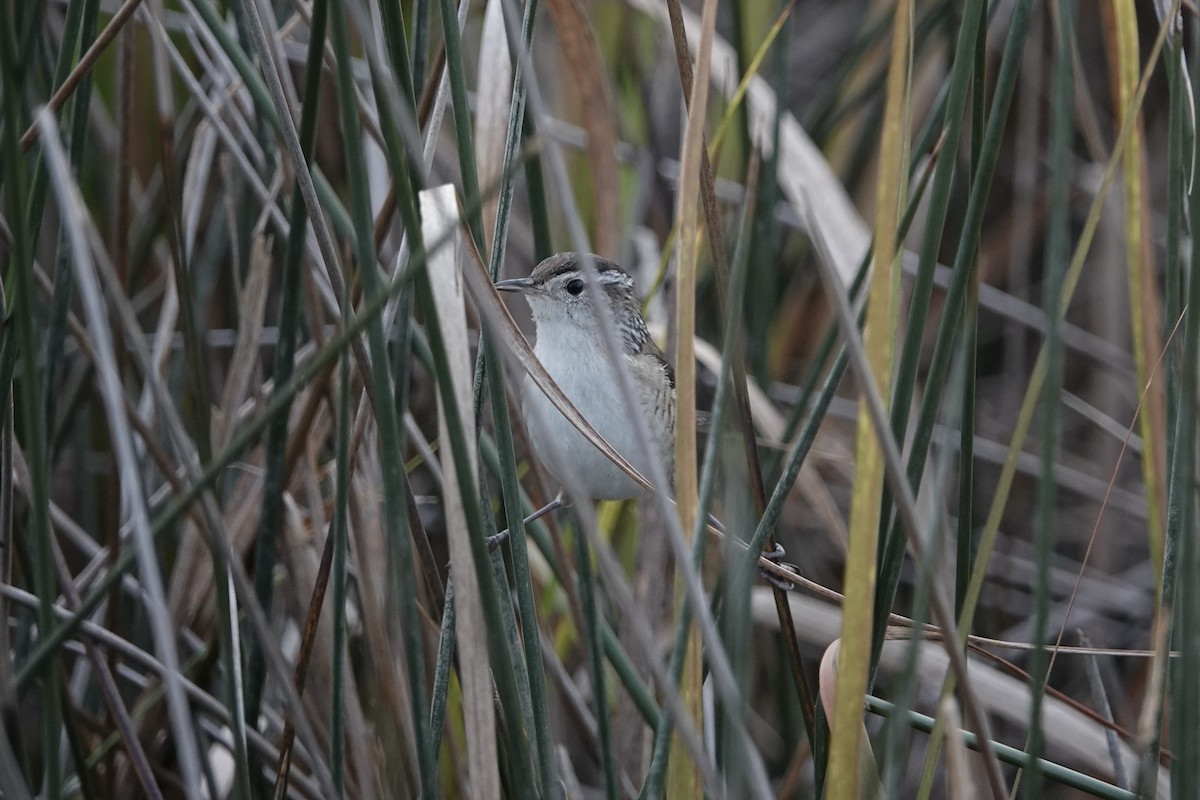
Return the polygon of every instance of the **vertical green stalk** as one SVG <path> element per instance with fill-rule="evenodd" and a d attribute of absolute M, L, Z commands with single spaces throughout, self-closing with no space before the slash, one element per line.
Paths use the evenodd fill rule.
<path fill-rule="evenodd" d="M 962 386 L 962 402 L 959 444 L 958 494 L 955 570 L 955 615 L 959 615 L 968 582 L 973 555 L 974 469 L 974 443 L 976 396 L 979 280 L 977 273 L 972 279 L 966 302 L 963 323 L 965 374 Z M 987 17 L 978 28 L 972 80 L 971 129 L 971 162 L 970 177 L 974 178 L 979 169 L 986 126 L 986 59 Z M 972 258 L 978 261 L 978 247 Z"/>
<path fill-rule="evenodd" d="M 429 39 L 431 20 L 430 10 L 431 6 L 431 0 L 414 0 L 413 4 L 412 19 L 413 39 L 411 51 L 412 67 L 411 71 L 414 90 L 418 90 L 424 85 L 429 49 Z"/>
<path fill-rule="evenodd" d="M 520 488 L 501 361 L 490 338 L 484 335 L 485 358 L 492 367 L 489 385 L 495 423 L 494 432 L 501 467 L 500 474 L 505 511 L 510 533 L 509 539 L 514 571 L 518 609 L 520 616 L 526 671 L 528 675 L 535 749 L 542 791 L 545 796 L 553 797 L 559 794 L 553 763 L 554 749 L 551 739 L 550 720 L 542 662 L 536 606 L 523 523 Z"/>
<path fill-rule="evenodd" d="M 262 511 L 255 546 L 253 581 L 258 602 L 269 613 L 273 593 L 273 581 L 278 535 L 283 526 L 282 497 L 286 482 L 285 458 L 291 404 L 289 400 L 271 423 L 267 435 Z M 291 377 L 301 321 L 300 292 L 308 219 L 298 181 L 293 190 L 289 218 L 289 234 L 281 273 L 279 322 L 273 369 L 274 385 L 282 385 Z M 305 73 L 304 96 L 299 134 L 301 149 L 310 167 L 316 135 L 316 125 L 328 14 L 328 0 L 313 0 Z M 249 721 L 257 719 L 265 677 L 265 667 L 261 647 L 252 635 L 245 638 L 247 656 L 245 704 Z"/>
<path fill-rule="evenodd" d="M 59 250 L 55 273 L 51 315 L 46 338 L 44 391 L 47 426 L 54 426 L 58 397 L 55 387 L 61 364 L 74 278 L 74 273 L 67 262 L 69 251 L 65 233 L 60 233 Z M 69 144 L 70 162 L 77 176 L 81 170 L 86 142 L 92 86 L 91 75 L 83 79 L 70 103 L 69 113 L 65 115 L 70 129 Z M 40 228 L 40 221 L 44 208 L 46 182 L 48 175 L 43 164 L 39 161 L 34 183 L 40 178 L 42 182 L 40 201 L 36 184 L 28 215 L 27 230 L 37 232 Z M 93 40 L 99 9 L 99 0 L 80 0 L 86 7 L 82 15 L 79 52 L 83 52 Z M 56 85 L 62 84 L 56 75 Z M 68 28 L 71 23 L 68 12 Z"/>
<path fill-rule="evenodd" d="M 408 103 L 410 109 L 415 109 L 417 104 L 416 95 L 417 86 L 414 81 L 412 67 L 409 60 L 404 22 L 400 1 L 396 0 L 385 0 L 379 4 L 384 32 L 384 37 L 389 53 L 396 80 Z"/>
<path fill-rule="evenodd" d="M 494 436 L 500 462 L 501 489 L 510 535 L 509 539 L 524 652 L 539 780 L 543 795 L 552 797 L 560 795 L 553 762 L 554 756 L 534 592 L 525 536 L 521 498 L 504 375 L 504 369 L 491 336 L 487 331 L 481 331 L 481 358 L 476 378 L 483 379 L 490 364 L 491 374 L 487 378 L 494 419 Z M 525 83 L 523 71 L 524 59 L 516 58 L 509 118 L 504 151 L 493 240 L 491 244 L 489 272 L 493 281 L 498 278 L 506 250 L 508 229 L 516 180 L 515 165 L 525 120 Z M 536 0 L 527 0 L 523 13 L 520 46 L 526 50 L 531 48 L 538 4 Z M 598 718 L 603 715 L 603 709 L 598 709 Z"/>
<path fill-rule="evenodd" d="M 1184 95 L 1184 67 L 1182 35 L 1175 35 L 1168 42 L 1164 62 L 1169 94 L 1167 186 L 1166 207 L 1166 240 L 1164 270 L 1164 321 L 1163 340 L 1168 342 L 1164 366 L 1166 377 L 1166 431 L 1176 431 L 1181 363 L 1180 359 L 1181 343 L 1171 337 L 1183 306 L 1183 294 L 1186 288 L 1183 258 L 1181 254 L 1182 225 L 1185 219 L 1184 200 L 1184 178 L 1186 173 L 1184 149 L 1190 123 L 1187 101 Z M 1175 437 L 1169 434 L 1166 438 L 1166 465 L 1174 462 Z"/>
<path fill-rule="evenodd" d="M 532 224 L 535 260 L 540 260 L 550 256 L 554 252 L 550 230 L 550 216 L 542 166 L 541 158 L 531 158 L 525 162 L 525 171 L 527 199 Z M 523 138 L 527 144 L 532 145 L 538 140 L 533 118 L 525 114 L 523 126 Z"/>
<path fill-rule="evenodd" d="M 1032 759 L 1024 780 L 1023 793 L 1028 798 L 1040 797 L 1043 781 L 1038 759 L 1043 748 L 1042 705 L 1048 676 L 1049 658 L 1046 649 L 1050 595 L 1050 567 L 1053 557 L 1054 533 L 1057 516 L 1057 489 L 1055 466 L 1057 461 L 1062 380 L 1062 288 L 1066 265 L 1070 257 L 1069 223 L 1070 215 L 1069 192 L 1072 174 L 1073 100 L 1074 96 L 1072 50 L 1075 16 L 1075 0 L 1060 0 L 1058 35 L 1055 47 L 1049 161 L 1051 171 L 1043 268 L 1043 305 L 1046 315 L 1046 378 L 1043 386 L 1041 414 L 1041 472 L 1038 485 L 1034 546 L 1035 550 L 1034 609 L 1034 649 L 1030 661 L 1031 707 L 1027 750 Z"/>
<path fill-rule="evenodd" d="M 705 530 L 715 487 L 731 378 L 731 363 L 739 334 L 750 252 L 750 225 L 755 218 L 754 195 L 748 194 L 739 229 L 737 244 L 731 269 L 722 346 L 722 361 L 717 376 L 717 388 L 711 411 L 709 439 L 701 471 L 697 511 L 697 526 L 693 534 L 692 569 L 702 569 L 708 536 Z M 650 766 L 639 796 L 643 800 L 662 796 L 674 728 L 669 711 L 663 707 L 658 713 Z M 748 626 L 745 616 L 750 586 L 748 578 L 755 572 L 731 568 L 723 612 L 719 619 L 723 640 L 729 641 L 739 627 L 745 630 Z M 678 685 L 682 676 L 686 643 L 692 623 L 691 605 L 683 604 L 679 611 L 674 633 L 670 677 Z M 718 726 L 723 743 L 729 744 L 736 726 Z M 731 754 L 741 755 L 744 751 L 739 741 L 737 748 L 731 745 L 725 749 Z M 736 663 L 737 653 L 732 647 L 729 651 L 732 664 Z M 725 714 L 741 714 L 743 709 L 728 708 Z M 756 557 L 761 551 L 761 545 L 748 551 Z M 740 567 L 735 558 L 730 564 Z M 735 757 L 729 761 L 740 761 Z"/>
<path fill-rule="evenodd" d="M 90 42 L 94 31 L 99 5 L 97 0 L 71 0 L 68 5 L 62 33 L 61 46 L 55 66 L 51 90 L 56 90 L 65 81 L 78 57 Z M 25 213 L 25 228 L 34 237 L 29 246 L 35 247 L 40 232 L 49 182 L 49 174 L 39 152 L 35 157 Z M 82 109 L 82 116 L 86 122 L 87 97 L 90 93 L 91 79 L 89 75 L 77 89 L 68 109 L 63 115 L 64 121 L 70 120 L 71 131 L 77 130 L 76 123 Z M 10 213 L 14 222 L 20 219 L 15 208 Z M 40 37 L 33 36 L 34 42 Z"/>
<path fill-rule="evenodd" d="M 584 628 L 582 632 L 585 641 L 591 679 L 602 767 L 604 776 L 604 792 L 607 800 L 616 800 L 620 788 L 618 782 L 613 749 L 603 653 L 599 630 L 599 614 L 595 576 L 586 537 L 577 525 L 572 537 L 575 544 L 579 593 L 582 605 Z"/>
<path fill-rule="evenodd" d="M 1172 797 L 1183 798 L 1195 795 L 1200 786 L 1194 767 L 1200 757 L 1200 721 L 1195 704 L 1200 702 L 1200 601 L 1195 584 L 1199 577 L 1196 513 L 1196 417 L 1184 409 L 1194 409 L 1200 389 L 1200 314 L 1187 313 L 1184 323 L 1184 344 L 1174 436 L 1175 445 L 1168 496 L 1168 512 L 1159 625 L 1172 623 L 1171 644 L 1181 654 L 1166 665 L 1168 679 L 1164 704 L 1170 706 Z M 1154 737 L 1140 773 L 1138 791 L 1145 797 L 1153 798 L 1159 759 L 1161 721 L 1153 727 Z M 1187 308 L 1200 308 L 1200 248 L 1193 248 L 1189 268 Z M 1192 231 L 1200 229 L 1200 186 L 1193 180 L 1188 200 Z M 1200 154 L 1200 137 L 1193 136 L 1193 160 Z M 1200 28 L 1192 25 L 1193 46 L 1200 44 Z M 1196 60 L 1192 61 L 1193 90 L 1198 76 Z"/>
<path fill-rule="evenodd" d="M 387 345 L 381 321 L 375 317 L 368 323 L 367 336 L 372 368 L 366 379 L 372 381 L 378 401 L 374 407 L 379 433 L 382 458 L 385 520 L 389 536 L 395 547 L 401 579 L 405 584 L 400 590 L 402 631 L 410 695 L 421 793 L 428 798 L 436 796 L 435 762 L 428 725 L 424 650 L 417 607 L 415 586 L 417 579 L 407 527 L 403 466 L 400 456 L 400 425 L 396 413 L 388 368 Z M 353 79 L 345 0 L 339 0 L 332 5 L 330 19 L 332 41 L 337 60 L 338 98 L 352 204 L 353 245 L 366 300 L 379 299 L 385 292 L 376 262 L 370 202 L 367 193 L 367 180 Z M 397 195 L 411 206 L 411 199 L 397 175 Z M 424 248 L 416 243 L 412 252 L 423 259 Z M 410 241 L 417 239 L 420 231 L 409 228 Z"/>
<path fill-rule="evenodd" d="M 482 252 L 485 245 L 477 166 L 475 160 L 470 109 L 468 103 L 461 39 L 453 0 L 440 0 L 440 4 L 447 69 L 450 86 L 460 170 L 467 213 L 467 223 L 477 247 Z"/>
<path fill-rule="evenodd" d="M 924 469 L 952 356 L 958 344 L 956 333 L 966 312 L 966 300 L 978 262 L 976 256 L 991 183 L 1008 119 L 1008 112 L 1020 69 L 1020 57 L 1028 27 L 1031 0 L 1019 0 L 1014 8 L 979 155 L 979 161 L 970 192 L 953 265 L 953 277 L 945 297 L 943 314 L 938 327 L 925 390 L 913 435 L 908 467 L 910 485 L 918 486 Z M 889 572 L 880 578 L 880 610 L 890 611 L 898 582 L 902 558 L 889 555 L 881 567 Z M 897 518 L 888 542 L 902 554 L 904 539 Z M 881 641 L 883 629 L 876 628 L 877 641 Z M 888 593 L 887 603 L 882 603 L 884 591 Z"/>
<path fill-rule="evenodd" d="M 516 183 L 515 165 L 526 121 L 525 106 L 526 95 L 524 69 L 526 59 L 517 57 L 514 61 L 514 73 L 508 127 L 503 155 L 500 186 L 498 196 L 496 219 L 490 257 L 490 273 L 493 281 L 498 280 L 506 249 L 512 201 Z M 527 0 L 523 14 L 520 46 L 527 51 L 531 50 L 538 0 Z M 531 211 L 535 213 L 545 209 L 533 208 L 531 202 Z M 548 224 L 543 217 L 542 225 Z M 532 158 L 531 163 L 538 161 Z"/>
<path fill-rule="evenodd" d="M 742 321 L 752 242 L 751 232 L 756 218 L 759 167 L 756 159 L 751 165 L 749 183 L 753 191 L 748 191 L 730 271 L 722 349 L 722 358 L 711 416 L 710 436 L 702 467 L 696 530 L 694 534 L 696 569 L 703 569 L 707 522 L 718 479 L 718 467 L 729 395 L 734 377 L 732 363 L 743 340 Z M 744 573 L 735 572 L 739 562 L 736 556 L 737 550 L 730 542 L 723 562 L 728 566 L 726 586 L 719 623 L 730 660 L 740 691 L 746 693 L 749 664 L 751 622 L 750 617 L 750 600 L 751 586 Z M 726 778 L 728 789 L 734 796 L 750 791 L 745 762 L 744 724 L 729 724 L 728 717 L 745 718 L 745 708 L 721 706 L 722 718 L 717 724 L 719 745 L 718 762 Z M 744 535 L 747 528 L 739 523 L 734 527 Z M 741 485 L 726 489 L 730 493 L 742 490 Z"/>
<path fill-rule="evenodd" d="M 956 158 L 967 107 L 968 96 L 976 69 L 975 53 L 986 7 L 983 0 L 968 0 L 963 10 L 947 97 L 942 149 L 944 155 L 938 159 L 931 184 L 928 213 L 922 240 L 916 276 L 912 286 L 907 323 L 896 376 L 891 415 L 891 424 L 897 441 L 904 441 L 921 357 L 934 275 L 952 192 Z M 886 491 L 880 518 L 879 557 L 880 580 L 875 602 L 871 665 L 877 662 L 890 609 L 894 603 L 904 556 L 906 539 L 897 515 L 891 513 L 891 493 Z M 982 103 L 982 97 L 976 97 L 976 104 Z M 914 486 L 919 484 L 909 474 Z"/>
<path fill-rule="evenodd" d="M 12 238 L 9 275 L 12 282 L 12 321 L 16 333 L 17 351 L 23 364 L 20 386 L 19 418 L 32 488 L 29 534 L 35 559 L 33 581 L 39 595 L 38 622 L 39 637 L 47 637 L 57 626 L 52 607 L 58 593 L 54 577 L 49 514 L 49 496 L 46 419 L 37 367 L 38 340 L 34 318 L 39 306 L 35 297 L 32 250 L 19 214 L 28 192 L 27 165 L 19 150 L 19 138 L 28 119 L 21 105 L 24 70 L 16 57 L 17 43 L 11 39 L 15 30 L 15 7 L 10 5 L 2 12 L 9 22 L 0 31 L 0 67 L 3 71 L 2 95 L 3 129 L 4 194 L 8 217 L 17 221 L 10 226 Z M 47 661 L 42 669 L 39 719 L 42 727 L 43 773 L 43 796 L 57 799 L 62 793 L 62 771 L 59 756 L 59 734 L 64 715 L 56 661 Z"/>

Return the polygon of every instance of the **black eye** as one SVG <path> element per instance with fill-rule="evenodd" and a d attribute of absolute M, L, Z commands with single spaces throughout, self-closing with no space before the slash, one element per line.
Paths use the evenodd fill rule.
<path fill-rule="evenodd" d="M 584 288 L 584 282 L 580 279 L 576 278 L 568 282 L 565 287 L 568 293 L 574 296 L 577 296 L 581 294 Z"/>

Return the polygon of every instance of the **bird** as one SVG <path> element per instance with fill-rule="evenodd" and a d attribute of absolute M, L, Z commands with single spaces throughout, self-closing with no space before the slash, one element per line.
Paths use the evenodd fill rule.
<path fill-rule="evenodd" d="M 527 277 L 497 281 L 496 289 L 525 296 L 536 328 L 535 355 L 572 403 L 604 439 L 644 476 L 651 474 L 649 458 L 660 458 L 667 468 L 668 480 L 673 480 L 676 395 L 674 371 L 649 333 L 632 276 L 616 263 L 591 253 L 561 252 L 541 261 Z M 528 375 L 522 386 L 523 414 L 529 429 L 531 448 L 553 474 L 571 473 L 592 500 L 622 500 L 644 496 L 644 489 L 603 454 L 564 417 Z M 607 303 L 619 348 L 617 368 L 623 369 L 632 388 L 634 409 L 627 405 L 606 347 L 597 301 Z M 642 445 L 632 414 L 640 414 L 651 437 L 648 448 Z M 584 278 L 586 269 L 591 269 L 595 290 L 590 292 Z"/>

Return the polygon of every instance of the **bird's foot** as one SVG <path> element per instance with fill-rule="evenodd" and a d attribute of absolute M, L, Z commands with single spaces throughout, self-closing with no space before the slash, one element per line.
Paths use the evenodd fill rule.
<path fill-rule="evenodd" d="M 794 573 L 799 575 L 799 569 L 796 565 L 782 561 L 787 552 L 776 542 L 772 551 L 760 553 L 760 557 Z M 759 574 L 764 580 L 778 590 L 785 592 L 790 591 L 795 588 L 795 583 L 763 567 L 759 567 Z"/>
<path fill-rule="evenodd" d="M 566 504 L 562 490 L 549 503 L 533 512 L 523 520 L 523 525 L 527 525 Z M 484 539 L 489 552 L 493 552 L 510 538 L 510 532 L 507 528 Z"/>

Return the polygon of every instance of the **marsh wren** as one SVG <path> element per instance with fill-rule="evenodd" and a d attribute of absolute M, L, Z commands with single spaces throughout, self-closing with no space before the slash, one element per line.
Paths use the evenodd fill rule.
<path fill-rule="evenodd" d="M 574 405 L 604 439 L 643 475 L 648 475 L 648 458 L 661 458 L 673 479 L 676 394 L 673 370 L 649 334 L 631 276 L 615 263 L 593 255 L 561 252 L 539 263 L 529 277 L 499 281 L 496 288 L 525 295 L 536 327 L 535 354 Z M 571 471 L 592 499 L 627 499 L 643 495 L 643 489 L 598 450 L 554 407 L 528 375 L 523 386 L 523 404 L 532 446 L 548 468 L 557 472 Z M 597 299 L 607 303 L 620 348 L 619 363 L 629 377 L 636 408 L 631 410 L 626 404 L 600 327 L 604 319 L 594 305 Z M 647 448 L 638 441 L 638 429 L 630 413 L 641 413 L 652 440 Z M 597 291 L 588 291 L 584 271 L 591 268 Z"/>

